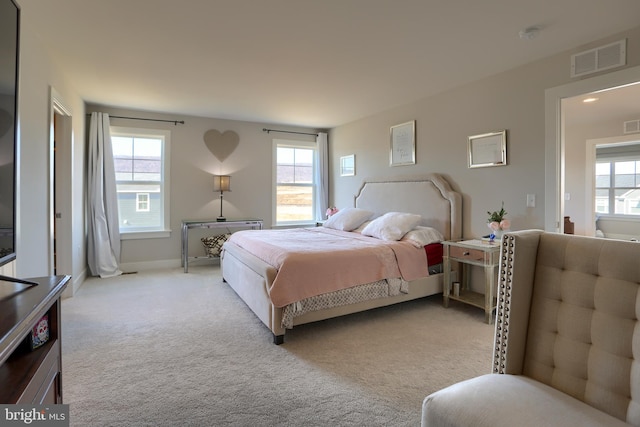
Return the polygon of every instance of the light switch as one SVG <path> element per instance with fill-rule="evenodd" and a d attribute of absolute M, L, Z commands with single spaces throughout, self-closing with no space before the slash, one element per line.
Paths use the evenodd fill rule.
<path fill-rule="evenodd" d="M 535 194 L 527 194 L 526 202 L 526 206 L 529 207 L 535 207 Z"/>

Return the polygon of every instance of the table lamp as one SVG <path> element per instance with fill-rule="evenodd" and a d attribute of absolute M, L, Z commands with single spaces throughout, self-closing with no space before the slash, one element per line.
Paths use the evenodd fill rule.
<path fill-rule="evenodd" d="M 220 192 L 220 214 L 216 221 L 226 221 L 226 219 L 223 215 L 222 207 L 223 205 L 223 194 L 226 190 L 226 192 L 230 192 L 230 176 L 222 175 L 214 175 L 214 192 Z"/>

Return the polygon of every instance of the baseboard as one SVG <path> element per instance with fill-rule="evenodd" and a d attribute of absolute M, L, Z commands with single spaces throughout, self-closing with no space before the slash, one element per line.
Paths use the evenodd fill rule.
<path fill-rule="evenodd" d="M 83 284 L 87 277 L 87 269 L 85 268 L 77 275 L 72 276 L 71 280 L 64 292 L 63 291 L 62 297 L 63 299 L 73 297 Z"/>

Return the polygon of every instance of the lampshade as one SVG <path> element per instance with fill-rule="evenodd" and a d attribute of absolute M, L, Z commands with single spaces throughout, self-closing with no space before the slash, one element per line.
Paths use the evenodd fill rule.
<path fill-rule="evenodd" d="M 214 186 L 213 191 L 216 192 L 230 192 L 230 180 L 231 176 L 221 175 L 214 175 Z"/>

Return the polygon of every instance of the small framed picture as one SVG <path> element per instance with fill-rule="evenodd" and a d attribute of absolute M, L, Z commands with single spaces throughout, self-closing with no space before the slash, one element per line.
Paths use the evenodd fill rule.
<path fill-rule="evenodd" d="M 398 166 L 415 164 L 415 120 L 393 126 L 390 129 L 390 166 Z"/>
<path fill-rule="evenodd" d="M 507 160 L 506 129 L 500 131 L 471 136 L 468 139 L 468 167 L 472 168 L 498 166 L 503 166 L 507 165 Z"/>
<path fill-rule="evenodd" d="M 343 156 L 340 159 L 340 176 L 355 176 L 355 155 L 351 154 L 353 155 Z"/>

